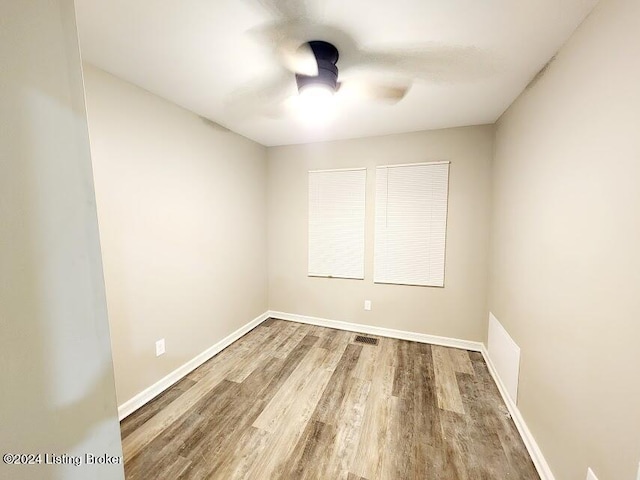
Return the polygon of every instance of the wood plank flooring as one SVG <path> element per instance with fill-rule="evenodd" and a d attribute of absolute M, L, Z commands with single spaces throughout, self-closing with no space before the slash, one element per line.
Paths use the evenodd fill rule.
<path fill-rule="evenodd" d="M 220 479 L 409 480 L 413 479 L 458 480 L 534 479 L 540 480 L 480 353 L 381 337 L 377 346 L 354 343 L 355 333 L 277 320 L 269 319 L 121 422 L 127 480 L 152 479 Z"/>

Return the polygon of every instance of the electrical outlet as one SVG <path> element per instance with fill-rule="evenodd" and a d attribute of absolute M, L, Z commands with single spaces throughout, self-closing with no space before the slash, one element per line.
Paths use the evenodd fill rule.
<path fill-rule="evenodd" d="M 165 352 L 165 338 L 158 340 L 155 345 L 156 351 L 156 356 L 160 356 L 164 354 Z"/>
<path fill-rule="evenodd" d="M 364 309 L 368 311 L 370 311 L 372 307 L 372 304 L 370 300 L 365 300 L 364 303 Z"/>
<path fill-rule="evenodd" d="M 587 476 L 586 480 L 598 480 L 596 476 L 590 467 L 587 471 Z"/>

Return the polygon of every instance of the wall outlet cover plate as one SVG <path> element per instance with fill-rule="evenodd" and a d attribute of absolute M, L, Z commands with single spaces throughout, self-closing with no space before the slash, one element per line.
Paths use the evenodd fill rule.
<path fill-rule="evenodd" d="M 165 353 L 165 339 L 161 339 L 157 341 L 155 345 L 156 349 L 156 356 L 159 356 Z"/>

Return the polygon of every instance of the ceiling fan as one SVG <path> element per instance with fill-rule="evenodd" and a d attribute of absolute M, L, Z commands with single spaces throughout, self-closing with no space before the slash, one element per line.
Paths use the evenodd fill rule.
<path fill-rule="evenodd" d="M 483 51 L 472 47 L 449 46 L 432 43 L 401 49 L 373 49 L 362 47 L 346 32 L 335 27 L 315 21 L 304 0 L 258 0 L 277 20 L 253 29 L 249 32 L 273 52 L 279 65 L 278 74 L 248 88 L 243 89 L 233 95 L 231 105 L 234 109 L 243 104 L 243 114 L 258 108 L 261 113 L 274 117 L 281 117 L 285 110 L 283 106 L 293 97 L 307 100 L 306 110 L 327 108 L 333 95 L 385 102 L 393 104 L 403 99 L 416 81 L 441 82 L 466 82 L 476 80 L 492 73 L 492 67 Z"/>
<path fill-rule="evenodd" d="M 321 40 L 311 40 L 300 45 L 295 52 L 282 52 L 283 60 L 295 74 L 296 84 L 298 91 L 301 95 L 309 89 L 320 88 L 333 94 L 343 88 L 343 82 L 338 80 L 339 70 L 337 63 L 340 57 L 338 49 L 331 43 Z M 399 101 L 406 95 L 410 86 L 409 82 L 401 82 L 383 84 L 370 82 L 368 84 L 361 81 L 358 86 L 363 94 L 382 100 Z M 349 88 L 355 82 L 352 78 L 351 82 L 347 81 L 345 88 Z"/>

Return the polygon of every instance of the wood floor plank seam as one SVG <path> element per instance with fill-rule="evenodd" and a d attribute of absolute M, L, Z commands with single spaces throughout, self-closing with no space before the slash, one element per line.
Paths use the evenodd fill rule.
<path fill-rule="evenodd" d="M 337 480 L 479 480 L 500 479 L 539 480 L 539 477 L 481 354 L 447 347 L 381 337 L 377 346 L 354 343 L 356 333 L 270 318 L 121 422 L 126 480 L 282 479 Z"/>

